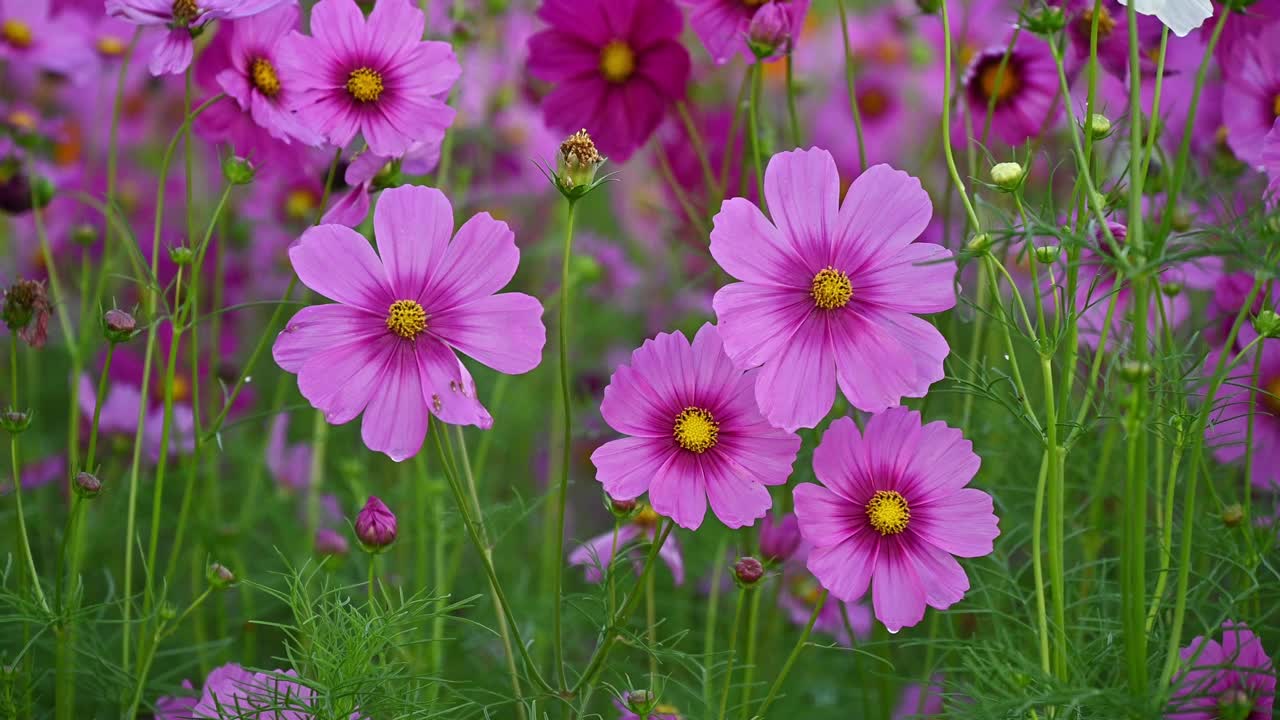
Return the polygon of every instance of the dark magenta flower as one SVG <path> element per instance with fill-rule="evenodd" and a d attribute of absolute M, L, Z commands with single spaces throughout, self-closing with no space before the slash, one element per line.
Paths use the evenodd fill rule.
<path fill-rule="evenodd" d="M 1280 117 L 1280 22 L 1273 22 L 1250 41 L 1237 46 L 1233 57 L 1223 66 L 1224 84 L 1222 106 L 1231 110 L 1223 113 L 1227 142 L 1237 157 L 1253 166 L 1262 166 L 1265 140 Z"/>
<path fill-rule="evenodd" d="M 345 146 L 360 133 L 374 154 L 391 157 L 403 155 L 415 141 L 438 142 L 454 119 L 454 110 L 443 101 L 462 71 L 449 43 L 422 41 L 426 16 L 407 0 L 379 0 L 367 20 L 354 0 L 320 0 L 312 10 L 309 37 L 295 31 L 285 38 L 278 51 L 280 82 L 290 90 L 289 107 L 298 113 L 298 121 L 336 146 Z"/>
<path fill-rule="evenodd" d="M 1019 145 L 1051 128 L 1061 114 L 1061 104 L 1058 100 L 1059 84 L 1056 65 L 1049 47 L 1044 40 L 1024 31 L 1019 34 L 1010 54 L 1007 41 L 1003 40 L 978 52 L 966 70 L 962 82 L 969 112 L 972 116 L 975 139 L 981 139 L 984 127 L 989 124 L 990 136 L 1013 145 Z M 963 117 L 957 120 L 963 129 Z M 988 120 L 988 107 L 993 110 Z"/>
<path fill-rule="evenodd" d="M 690 57 L 679 41 L 684 18 L 672 0 L 545 0 L 537 15 L 551 27 L 530 38 L 529 72 L 538 79 L 556 85 L 541 105 L 548 127 L 566 134 L 585 129 L 590 132 L 601 152 L 617 162 L 623 162 L 651 137 L 671 105 L 684 96 L 690 70 Z"/>

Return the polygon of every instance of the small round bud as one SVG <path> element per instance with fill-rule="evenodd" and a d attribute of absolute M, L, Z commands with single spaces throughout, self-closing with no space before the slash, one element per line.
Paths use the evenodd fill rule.
<path fill-rule="evenodd" d="M 1035 257 L 1038 262 L 1046 265 L 1054 263 L 1058 260 L 1061 251 L 1060 246 L 1053 244 L 1035 248 Z"/>
<path fill-rule="evenodd" d="M 188 247 L 184 246 L 176 246 L 169 249 L 169 255 L 171 260 L 175 265 L 184 266 L 190 265 L 194 261 L 195 255 L 194 251 Z"/>
<path fill-rule="evenodd" d="M 655 720 L 666 716 L 656 712 L 659 708 L 657 695 L 652 691 L 645 689 L 627 691 L 623 696 L 622 703 L 628 711 L 641 718 L 651 718 Z"/>
<path fill-rule="evenodd" d="M 735 580 L 741 587 L 748 588 L 753 587 L 764 577 L 764 568 L 761 562 L 757 559 L 753 557 L 744 557 L 738 559 L 733 566 Z"/>
<path fill-rule="evenodd" d="M 983 254 L 989 251 L 994 243 L 994 241 L 988 233 L 978 233 L 969 240 L 965 249 L 974 254 Z"/>
<path fill-rule="evenodd" d="M 1135 383 L 1143 381 L 1150 376 L 1153 371 L 1152 365 L 1144 361 L 1127 360 L 1120 364 L 1118 372 L 1121 378 L 1127 382 L 1131 383 Z"/>
<path fill-rule="evenodd" d="M 1253 320 L 1253 325 L 1258 334 L 1266 338 L 1280 338 L 1280 314 L 1273 310 L 1269 309 L 1263 309 Z"/>
<path fill-rule="evenodd" d="M 643 508 L 643 503 L 635 499 L 616 499 L 611 497 L 606 493 L 604 496 L 604 501 L 607 509 L 618 519 L 625 520 L 635 517 Z"/>
<path fill-rule="evenodd" d="M 1238 687 L 1225 690 L 1217 699 L 1217 712 L 1212 716 L 1226 720 L 1249 720 L 1254 716 L 1255 704 L 1253 699 L 1247 691 Z M 1267 709 L 1265 715 L 1270 713 Z"/>
<path fill-rule="evenodd" d="M 1171 297 L 1179 295 L 1183 289 L 1183 285 L 1180 283 L 1171 281 L 1160 285 L 1161 292 L 1165 295 Z"/>
<path fill-rule="evenodd" d="M 72 240 L 83 247 L 91 247 L 98 242 L 100 234 L 97 227 L 86 223 L 81 223 L 72 228 L 71 233 Z"/>
<path fill-rule="evenodd" d="M 397 537 L 397 519 L 387 506 L 376 496 L 370 496 L 358 515 L 355 524 L 355 533 L 363 549 L 369 553 L 378 553 L 384 551 L 394 543 Z"/>
<path fill-rule="evenodd" d="M 1224 507 L 1222 511 L 1221 517 L 1223 524 L 1227 527 L 1233 528 L 1238 526 L 1243 522 L 1245 515 L 1243 507 L 1238 502 Z"/>
<path fill-rule="evenodd" d="M 224 177 L 231 185 L 247 185 L 253 181 L 257 170 L 247 159 L 233 155 L 226 158 L 221 165 Z"/>
<path fill-rule="evenodd" d="M 208 582 L 212 585 L 214 589 L 221 590 L 227 589 L 235 585 L 237 581 L 235 575 L 225 566 L 216 562 L 209 565 L 206 575 Z"/>
<path fill-rule="evenodd" d="M 759 8 L 753 16 L 748 28 L 748 45 L 757 58 L 763 60 L 788 51 L 791 37 L 791 13 L 789 7 L 782 3 L 771 2 Z"/>
<path fill-rule="evenodd" d="M 1177 208 L 1172 211 L 1171 222 L 1172 229 L 1178 232 L 1184 232 L 1190 229 L 1193 223 L 1193 217 L 1185 210 L 1181 208 Z"/>
<path fill-rule="evenodd" d="M 90 473 L 86 472 L 80 472 L 74 479 L 73 485 L 76 493 L 79 497 L 86 499 L 92 499 L 100 494 L 102 487 L 102 483 L 97 477 Z"/>
<path fill-rule="evenodd" d="M 1086 125 L 1086 129 L 1090 136 L 1095 140 L 1104 139 L 1109 136 L 1112 130 L 1112 123 L 1106 116 L 1096 113 L 1090 116 Z"/>
<path fill-rule="evenodd" d="M 117 344 L 128 341 L 136 334 L 137 328 L 136 320 L 132 315 L 125 311 L 117 309 L 107 310 L 103 317 L 103 330 L 107 340 L 113 344 Z"/>
<path fill-rule="evenodd" d="M 992 181 L 1000 189 L 1011 192 L 1017 189 L 1021 184 L 1025 176 L 1025 172 L 1022 166 L 1016 162 L 1002 162 L 993 166 L 990 173 Z"/>
<path fill-rule="evenodd" d="M 162 601 L 157 608 L 157 615 L 162 622 L 168 622 L 173 620 L 179 615 L 176 607 L 172 602 L 166 601 Z"/>
<path fill-rule="evenodd" d="M 22 411 L 11 408 L 0 413 L 0 426 L 12 435 L 17 435 L 27 430 L 31 423 L 32 419 L 31 413 L 27 411 Z"/>

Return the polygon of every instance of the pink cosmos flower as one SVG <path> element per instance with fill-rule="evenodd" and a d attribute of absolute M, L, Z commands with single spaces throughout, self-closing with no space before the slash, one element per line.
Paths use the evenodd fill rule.
<path fill-rule="evenodd" d="M 300 123 L 335 145 L 344 147 L 360 132 L 373 153 L 389 157 L 402 156 L 415 141 L 438 142 L 454 119 L 454 112 L 443 99 L 462 72 L 449 43 L 422 41 L 426 17 L 407 0 L 379 0 L 367 20 L 353 0 L 320 0 L 311 11 L 311 38 L 295 31 L 281 42 L 278 53 L 281 86 L 290 88 L 289 108 L 297 112 Z"/>
<path fill-rule="evenodd" d="M 1199 635 L 1179 653 L 1184 667 L 1172 681 L 1174 692 L 1166 717 L 1177 720 L 1214 720 L 1218 718 L 1239 718 L 1245 720 L 1267 720 L 1271 718 L 1275 695 L 1276 679 L 1274 668 L 1260 640 L 1245 624 L 1225 621 L 1221 643 Z"/>
<path fill-rule="evenodd" d="M 77 25 L 71 22 L 66 13 L 52 14 L 49 0 L 0 0 L 0 60 L 5 60 L 10 72 L 34 75 L 36 69 L 63 75 L 76 75 L 94 66 L 92 52 L 86 45 Z"/>
<path fill-rule="evenodd" d="M 222 30 L 231 36 L 226 42 L 227 66 L 216 74 L 216 83 L 252 118 L 253 122 L 275 138 L 287 143 L 295 139 L 309 145 L 320 145 L 320 135 L 306 128 L 288 108 L 295 89 L 282 82 L 279 73 L 278 47 L 281 40 L 298 27 L 299 13 L 297 5 L 292 0 L 255 17 L 237 21 Z"/>
<path fill-rule="evenodd" d="M 194 49 L 191 30 L 200 28 L 216 19 L 230 19 L 250 17 L 278 5 L 283 0 L 106 0 L 107 15 L 120 18 L 136 25 L 166 27 L 167 31 L 164 41 L 154 48 L 149 63 L 149 70 L 153 75 L 178 74 L 185 71 L 193 60 Z"/>
<path fill-rule="evenodd" d="M 556 86 L 541 104 L 548 126 L 565 134 L 584 128 L 589 131 L 601 152 L 618 162 L 626 161 L 653 133 L 672 104 L 684 96 L 690 70 L 690 57 L 679 41 L 684 18 L 673 0 L 545 0 L 537 15 L 551 27 L 530 38 L 529 72 L 536 78 Z"/>
<path fill-rule="evenodd" d="M 612 529 L 587 541 L 572 552 L 568 559 L 570 565 L 584 566 L 586 579 L 590 583 L 602 582 L 605 570 L 612 564 L 615 552 L 629 552 L 635 548 L 638 539 L 650 544 L 655 539 L 660 517 L 652 508 L 646 505 L 636 516 L 619 527 L 616 538 Z M 685 574 L 683 558 L 677 539 L 671 534 L 659 550 L 659 556 L 671 571 L 675 584 L 680 585 L 684 582 Z M 643 569 L 638 556 L 634 561 L 637 574 Z"/>
<path fill-rule="evenodd" d="M 736 368 L 725 354 L 717 327 L 707 324 L 700 329 L 691 345 L 681 332 L 659 334 L 633 353 L 631 365 L 620 365 L 605 390 L 600 412 L 611 428 L 630 436 L 604 444 L 591 455 L 599 480 L 611 497 L 623 500 L 634 499 L 647 491 L 653 510 L 689 530 L 700 527 L 709 501 L 714 514 L 729 528 L 744 527 L 763 517 L 772 504 L 767 486 L 786 483 L 801 442 L 795 434 L 772 428 L 757 409 L 750 389 L 756 378 Z"/>
<path fill-rule="evenodd" d="M 714 0 L 683 0 L 690 8 L 690 24 L 716 64 L 725 64 L 740 54 L 749 63 L 755 62 L 755 55 L 749 48 L 746 40 L 749 26 L 754 16 L 766 5 L 776 5 L 788 14 L 793 34 L 798 35 L 809 8 L 810 0 Z"/>
<path fill-rule="evenodd" d="M 1273 22 L 1258 33 L 1254 39 L 1238 44 L 1230 61 L 1224 64 L 1224 87 L 1222 105 L 1234 110 L 1223 114 L 1227 142 L 1237 157 L 1255 167 L 1263 164 L 1264 140 L 1280 117 L 1280 22 Z"/>
<path fill-rule="evenodd" d="M 520 374 L 537 366 L 546 337 L 538 300 L 522 293 L 494 294 L 512 279 L 520 258 L 511 229 L 484 212 L 470 218 L 450 241 L 454 225 L 452 206 L 440 190 L 412 185 L 384 191 L 373 215 L 380 258 L 364 237 L 347 227 L 323 224 L 306 231 L 289 253 L 295 271 L 306 286 L 337 303 L 312 306 L 297 312 L 277 338 L 272 354 L 284 370 L 298 374 L 299 391 L 334 424 L 346 423 L 363 413 L 362 436 L 366 445 L 399 461 L 416 454 L 424 438 L 429 414 L 446 423 L 491 427 L 492 419 L 478 400 L 472 377 L 453 352 L 457 350 L 500 372 Z"/>
<path fill-rule="evenodd" d="M 784 565 L 778 592 L 778 603 L 792 625 L 801 628 L 806 626 L 822 593 L 822 585 L 805 567 L 805 560 L 812 549 L 806 545 L 797 556 Z M 833 639 L 842 646 L 852 647 L 856 641 L 866 640 L 870 635 L 873 625 L 871 611 L 864 603 L 847 603 L 829 599 L 823 606 L 814 624 L 814 630 Z M 847 613 L 850 626 L 845 626 L 844 617 Z M 853 637 L 849 631 L 850 627 L 853 631 Z"/>
<path fill-rule="evenodd" d="M 831 424 L 814 453 L 814 469 L 820 484 L 801 484 L 794 490 L 795 510 L 804 538 L 815 546 L 806 565 L 835 598 L 850 602 L 863 596 L 874 579 L 873 604 L 875 615 L 891 633 L 920 622 L 927 604 L 942 611 L 962 599 L 969 586 L 968 576 L 953 556 L 978 557 L 992 553 L 994 539 L 999 533 L 991 496 L 979 490 L 965 487 L 976 474 L 981 461 L 959 431 L 937 421 L 922 426 L 920 414 L 900 407 L 872 416 L 861 434 L 851 418 L 841 417 Z"/>
<path fill-rule="evenodd" d="M 250 672 L 234 662 L 212 669 L 206 679 L 200 697 L 162 697 L 156 703 L 156 720 L 186 720 L 190 718 L 257 717 L 289 718 L 300 720 L 313 717 L 317 710 L 315 691 L 308 685 L 295 681 L 297 674 L 294 670 L 263 673 Z M 184 680 L 183 687 L 189 690 L 192 685 Z"/>
<path fill-rule="evenodd" d="M 1253 462 L 1251 482 L 1258 488 L 1280 491 L 1280 339 L 1262 340 L 1262 355 L 1256 363 L 1253 349 L 1232 372 L 1218 393 L 1209 423 L 1205 430 L 1205 443 L 1214 449 L 1214 458 L 1223 463 L 1239 462 L 1244 458 L 1248 436 L 1250 408 L 1250 392 L 1254 384 L 1253 377 L 1257 374 L 1257 385 L 1253 393 Z M 1205 362 L 1205 372 L 1210 373 L 1216 368 L 1222 348 L 1209 354 Z M 1248 328 L 1249 338 L 1253 337 L 1252 328 Z"/>
<path fill-rule="evenodd" d="M 1059 87 L 1056 65 L 1049 47 L 1045 41 L 1026 31 L 1018 35 L 1002 73 L 1001 65 L 1008 50 L 1006 39 L 979 52 L 967 68 L 962 81 L 975 139 L 982 139 L 984 127 L 988 124 L 988 108 L 995 102 L 990 117 L 988 142 L 994 138 L 1013 145 L 1018 145 L 1052 127 L 1060 116 L 1062 107 L 1057 98 Z M 962 117 L 957 119 L 958 131 L 963 140 L 964 121 Z"/>
<path fill-rule="evenodd" d="M 855 407 L 877 412 L 900 402 L 903 396 L 920 397 L 943 375 L 943 361 L 950 349 L 934 326 L 912 314 L 944 311 L 955 305 L 954 266 L 949 250 L 932 243 L 912 243 L 928 225 L 933 206 L 917 179 L 886 165 L 874 165 L 856 179 L 840 204 L 840 179 L 831 155 L 824 149 L 779 153 L 770 160 L 763 184 L 773 223 L 754 205 L 741 197 L 727 200 L 713 222 L 710 250 L 718 264 L 741 282 L 719 289 L 713 300 L 727 354 L 739 368 L 762 366 L 755 376 L 755 397 L 768 421 L 781 428 L 814 427 L 833 406 L 837 384 Z"/>

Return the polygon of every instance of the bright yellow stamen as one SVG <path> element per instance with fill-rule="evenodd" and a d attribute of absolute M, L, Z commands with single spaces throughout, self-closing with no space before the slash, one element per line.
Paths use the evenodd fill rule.
<path fill-rule="evenodd" d="M 703 453 L 715 446 L 718 441 L 719 424 L 710 412 L 702 408 L 689 406 L 683 409 L 675 419 L 673 427 L 673 435 L 678 445 L 684 449 L 699 454 Z"/>
<path fill-rule="evenodd" d="M 1017 93 L 1021 86 L 1021 81 L 1012 63 L 1006 63 L 1002 69 L 999 59 L 995 59 L 982 69 L 979 74 L 979 84 L 983 96 L 988 99 L 993 99 L 998 103 L 1005 101 Z"/>
<path fill-rule="evenodd" d="M 600 60 L 600 69 L 605 78 L 611 82 L 618 83 L 624 82 L 631 76 L 635 69 L 635 56 L 633 51 L 625 41 L 619 40 L 610 41 L 601 51 Z"/>
<path fill-rule="evenodd" d="M 883 536 L 893 535 L 901 533 L 907 528 L 910 520 L 910 513 L 907 501 L 901 494 L 895 491 L 881 491 L 876 492 L 865 506 L 865 512 L 873 528 Z"/>
<path fill-rule="evenodd" d="M 810 294 L 818 308 L 827 310 L 843 308 L 853 296 L 851 282 L 847 274 L 831 267 L 827 267 L 817 273 L 813 279 Z"/>
<path fill-rule="evenodd" d="M 427 328 L 427 314 L 421 305 L 413 300 L 397 300 L 390 306 L 386 320 L 386 326 L 394 333 L 405 339 L 413 339 Z"/>
<path fill-rule="evenodd" d="M 199 13 L 199 9 L 195 0 L 174 0 L 172 7 L 172 12 L 175 22 L 181 25 L 188 25 L 196 19 Z"/>
<path fill-rule="evenodd" d="M 352 71 L 345 86 L 348 92 L 357 102 L 365 103 L 377 101 L 381 95 L 384 89 L 382 77 L 380 73 L 368 67 L 362 67 Z"/>
<path fill-rule="evenodd" d="M 1260 396 L 1263 402 L 1275 416 L 1280 417 L 1280 376 L 1278 376 L 1265 386 L 1266 394 Z"/>
<path fill-rule="evenodd" d="M 871 88 L 859 94 L 858 101 L 859 108 L 862 115 L 870 119 L 874 119 L 880 117 L 887 111 L 889 103 L 888 97 L 882 90 L 875 88 Z"/>
<path fill-rule="evenodd" d="M 271 62 L 265 58 L 258 58 L 252 61 L 250 68 L 250 75 L 255 88 L 268 97 L 274 97 L 279 93 L 281 86 L 278 76 Z"/>
<path fill-rule="evenodd" d="M 33 36 L 31 27 L 25 23 L 16 19 L 7 19 L 0 27 L 0 39 L 2 39 L 8 44 L 16 48 L 23 49 L 29 47 L 33 41 Z"/>
<path fill-rule="evenodd" d="M 178 375 L 173 378 L 171 390 L 173 402 L 184 402 L 190 399 L 192 389 L 190 381 L 184 376 Z"/>
<path fill-rule="evenodd" d="M 106 57 L 118 57 L 123 55 L 127 48 L 125 41 L 121 38 L 113 36 L 103 36 L 97 40 L 96 47 L 98 53 Z"/>
<path fill-rule="evenodd" d="M 309 219 L 317 207 L 317 198 L 310 190 L 299 188 L 291 191 L 286 197 L 284 205 L 285 212 L 288 217 L 294 219 Z"/>

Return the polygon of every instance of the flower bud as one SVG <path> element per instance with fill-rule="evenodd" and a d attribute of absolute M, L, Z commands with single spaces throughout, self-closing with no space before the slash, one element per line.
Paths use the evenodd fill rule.
<path fill-rule="evenodd" d="M 216 562 L 209 565 L 206 575 L 208 582 L 212 585 L 214 589 L 220 590 L 227 589 L 234 586 L 237 582 L 237 577 L 225 566 Z"/>
<path fill-rule="evenodd" d="M 633 518 L 643 509 L 643 503 L 635 499 L 616 499 L 611 497 L 606 493 L 604 497 L 605 506 L 617 519 L 626 520 Z"/>
<path fill-rule="evenodd" d="M 1233 528 L 1238 526 L 1243 522 L 1245 515 L 1243 507 L 1240 504 L 1236 503 L 1225 506 L 1222 511 L 1221 517 L 1223 524 L 1227 527 Z"/>
<path fill-rule="evenodd" d="M 764 568 L 761 562 L 757 559 L 753 557 L 744 557 L 738 559 L 733 567 L 735 580 L 740 587 L 747 588 L 753 587 L 764 577 Z"/>
<path fill-rule="evenodd" d="M 1169 297 L 1173 297 L 1179 295 L 1183 289 L 1182 283 L 1170 281 L 1172 282 L 1161 283 L 1160 288 L 1163 294 Z"/>
<path fill-rule="evenodd" d="M 941 8 L 941 0 L 915 0 L 915 4 L 922 14 L 927 15 L 933 15 L 938 13 Z"/>
<path fill-rule="evenodd" d="M 763 60 L 778 54 L 784 54 L 789 51 L 791 32 L 791 14 L 789 8 L 778 2 L 770 2 L 757 9 L 748 27 L 748 45 L 758 59 Z"/>
<path fill-rule="evenodd" d="M 36 281 L 19 279 L 6 289 L 3 294 L 3 306 L 0 310 L 0 317 L 11 332 L 15 333 L 32 347 L 39 348 L 43 346 L 47 338 L 48 323 L 52 312 L 52 305 L 42 281 Z"/>
<path fill-rule="evenodd" d="M 606 160 L 598 151 L 588 132 L 584 128 L 567 138 L 561 145 L 559 149 L 556 178 L 559 189 L 573 200 L 580 196 L 594 184 L 598 170 Z"/>
<path fill-rule="evenodd" d="M 623 697 L 623 704 L 628 711 L 642 718 L 650 717 L 657 704 L 657 696 L 650 690 L 642 689 L 627 691 Z"/>
<path fill-rule="evenodd" d="M 968 241 L 965 249 L 974 254 L 985 254 L 992 246 L 994 242 L 989 233 L 978 233 Z"/>
<path fill-rule="evenodd" d="M 1253 320 L 1253 325 L 1258 334 L 1266 338 L 1280 338 L 1280 316 L 1274 310 L 1268 309 L 1263 309 Z"/>
<path fill-rule="evenodd" d="M 256 170 L 252 164 L 247 159 L 233 155 L 226 158 L 221 165 L 224 177 L 231 185 L 246 185 L 252 182 L 255 176 Z"/>
<path fill-rule="evenodd" d="M 166 601 L 162 601 L 157 608 L 157 617 L 163 622 L 168 622 L 173 620 L 179 615 L 176 607 L 172 602 Z"/>
<path fill-rule="evenodd" d="M 1050 35 L 1061 31 L 1066 25 L 1065 14 L 1061 7 L 1047 6 L 1024 17 L 1024 23 L 1026 28 L 1039 35 Z"/>
<path fill-rule="evenodd" d="M 1151 375 L 1153 368 L 1149 363 L 1143 361 L 1129 360 L 1125 360 L 1119 367 L 1119 374 L 1122 379 L 1130 383 L 1136 383 L 1144 380 Z"/>
<path fill-rule="evenodd" d="M 1254 717 L 1255 703 L 1247 690 L 1237 687 L 1233 687 L 1223 692 L 1218 696 L 1216 712 L 1211 716 L 1225 720 L 1249 720 Z M 1270 713 L 1270 708 L 1264 708 L 1263 716 Z"/>
<path fill-rule="evenodd" d="M 80 472 L 74 479 L 74 490 L 79 497 L 86 499 L 91 499 L 100 494 L 102 487 L 101 481 L 97 477 L 90 473 L 86 472 Z"/>
<path fill-rule="evenodd" d="M 136 334 L 137 326 L 135 318 L 127 312 L 117 309 L 107 310 L 103 317 L 103 330 L 107 340 L 113 344 L 117 344 L 128 341 Z"/>
<path fill-rule="evenodd" d="M 349 543 L 343 535 L 333 530 L 326 528 L 322 528 L 317 531 L 315 538 L 315 550 L 317 554 L 325 556 L 346 556 L 349 551 Z"/>
<path fill-rule="evenodd" d="M 1035 258 L 1039 263 L 1047 265 L 1056 262 L 1060 255 L 1060 246 L 1054 244 L 1035 247 Z"/>
<path fill-rule="evenodd" d="M 1112 130 L 1112 123 L 1106 116 L 1096 113 L 1090 116 L 1086 125 L 1086 129 L 1090 136 L 1095 140 L 1099 140 L 1104 139 L 1109 136 Z"/>
<path fill-rule="evenodd" d="M 194 261 L 195 255 L 194 251 L 188 247 L 184 246 L 176 246 L 169 249 L 169 255 L 171 260 L 175 265 L 184 266 L 190 265 Z"/>
<path fill-rule="evenodd" d="M 376 496 L 371 495 L 358 515 L 355 524 L 355 533 L 364 550 L 369 553 L 379 553 L 391 546 L 397 538 L 397 519 L 387 506 Z"/>
<path fill-rule="evenodd" d="M 81 223 L 72 228 L 71 233 L 72 240 L 83 247 L 91 247 L 98 242 L 100 234 L 97 227 L 91 224 L 85 223 Z"/>
<path fill-rule="evenodd" d="M 1020 186 L 1025 176 L 1025 172 L 1022 166 L 1016 162 L 1003 162 L 995 165 L 991 170 L 991 179 L 996 186 L 1005 191 L 1012 192 Z"/>
<path fill-rule="evenodd" d="M 27 430 L 31 423 L 32 418 L 30 412 L 9 408 L 0 414 L 0 426 L 12 435 L 17 435 Z"/>
<path fill-rule="evenodd" d="M 759 544 L 761 554 L 766 562 L 773 563 L 780 563 L 786 561 L 796 552 L 802 539 L 798 527 L 798 522 L 795 514 L 787 514 L 780 520 L 776 521 L 772 515 L 767 515 L 764 519 L 760 529 Z"/>

